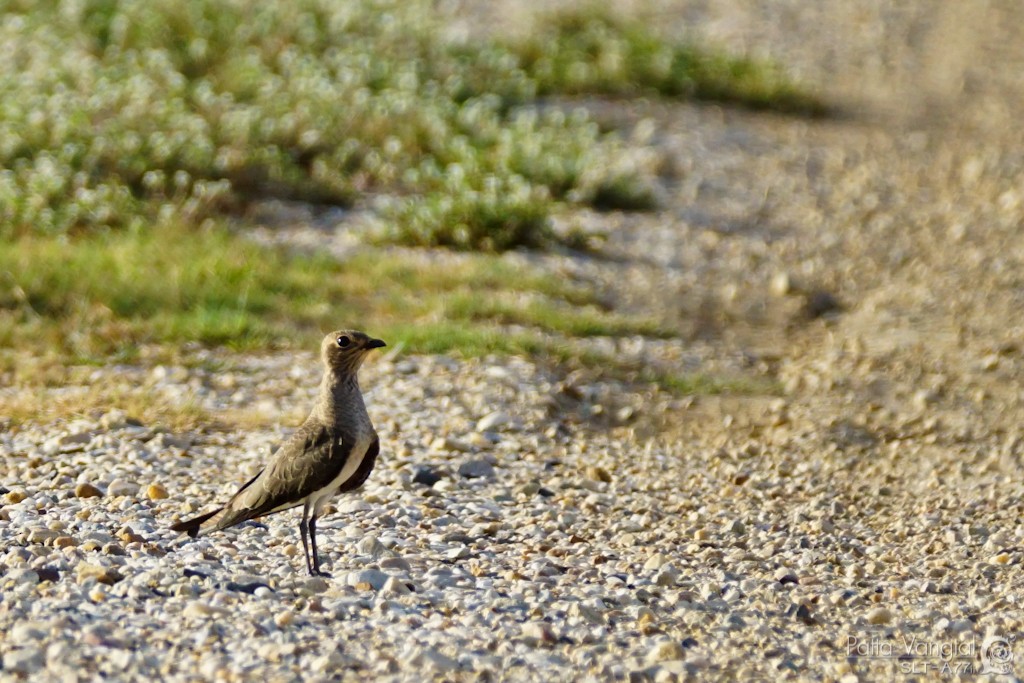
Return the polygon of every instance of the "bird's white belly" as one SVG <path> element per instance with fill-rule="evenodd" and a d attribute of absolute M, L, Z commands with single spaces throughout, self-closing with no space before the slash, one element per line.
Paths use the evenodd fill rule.
<path fill-rule="evenodd" d="M 340 486 L 354 475 L 362 463 L 372 442 L 372 432 L 364 432 L 359 435 L 356 442 L 351 449 L 349 457 L 342 469 L 329 485 L 313 493 L 309 499 L 312 504 L 313 515 L 318 516 L 322 509 L 337 491 Z"/>

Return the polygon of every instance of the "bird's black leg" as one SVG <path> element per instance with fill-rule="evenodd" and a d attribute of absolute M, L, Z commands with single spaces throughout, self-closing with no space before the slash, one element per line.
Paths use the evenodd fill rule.
<path fill-rule="evenodd" d="M 303 515 L 300 525 L 300 533 L 302 541 L 307 568 L 310 574 L 314 574 L 313 568 L 310 561 L 309 548 L 307 542 L 307 533 L 309 529 L 307 522 L 309 511 L 308 503 L 304 508 Z"/>
<path fill-rule="evenodd" d="M 316 541 L 316 526 L 317 516 L 314 514 L 309 520 L 308 526 L 311 544 L 312 554 L 312 560 L 313 566 L 312 573 L 320 576 L 327 577 L 331 576 L 327 572 L 323 572 L 320 568 L 319 558 Z"/>

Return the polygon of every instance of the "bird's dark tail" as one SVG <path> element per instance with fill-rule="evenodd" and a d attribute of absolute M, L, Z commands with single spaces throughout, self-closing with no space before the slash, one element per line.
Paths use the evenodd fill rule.
<path fill-rule="evenodd" d="M 170 527 L 172 530 L 186 533 L 193 538 L 197 537 L 201 529 L 202 524 L 223 510 L 223 508 L 219 508 L 211 512 L 204 514 L 186 521 L 180 522 Z"/>

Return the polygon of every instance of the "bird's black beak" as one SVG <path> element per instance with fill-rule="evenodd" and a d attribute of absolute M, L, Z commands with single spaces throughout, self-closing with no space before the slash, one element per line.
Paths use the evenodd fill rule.
<path fill-rule="evenodd" d="M 372 349 L 385 347 L 386 343 L 382 340 L 378 339 L 371 339 L 367 341 L 364 348 L 368 350 Z"/>

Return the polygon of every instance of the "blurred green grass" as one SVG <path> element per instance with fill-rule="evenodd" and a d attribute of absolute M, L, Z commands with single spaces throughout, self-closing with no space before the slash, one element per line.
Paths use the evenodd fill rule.
<path fill-rule="evenodd" d="M 486 254 L 467 254 L 441 259 L 423 259 L 404 253 L 362 252 L 343 262 L 319 253 L 291 253 L 245 241 L 222 229 L 187 229 L 166 225 L 158 229 L 114 231 L 76 237 L 25 236 L 13 243 L 16 248 L 0 250 L 0 347 L 53 349 L 58 358 L 78 363 L 120 356 L 142 344 L 180 345 L 187 342 L 251 350 L 279 345 L 300 346 L 343 321 L 404 344 L 409 352 L 481 354 L 496 352 L 553 357 L 557 336 L 575 337 L 629 335 L 669 336 L 671 331 L 644 317 L 607 311 L 590 288 Z"/>
<path fill-rule="evenodd" d="M 575 94 L 626 97 L 647 95 L 723 102 L 753 109 L 764 109 L 811 116 L 825 115 L 828 110 L 823 101 L 796 83 L 778 63 L 767 60 L 731 55 L 723 51 L 681 40 L 666 40 L 640 20 L 617 16 L 607 5 L 595 4 L 581 8 L 577 7 L 554 12 L 523 40 L 507 43 L 508 49 L 517 55 L 519 66 L 536 81 L 538 94 L 543 96 Z"/>
<path fill-rule="evenodd" d="M 539 96 L 587 94 L 651 94 L 718 99 L 756 107 L 812 109 L 814 101 L 773 65 L 664 41 L 638 23 L 619 20 L 594 7 L 565 12 L 538 23 L 544 30 L 521 39 L 457 42 L 446 38 L 446 17 L 426 1 L 276 0 L 254 3 L 241 0 L 84 0 L 70 4 L 35 0 L 0 0 L 0 36 L 6 55 L 0 75 L 0 235 L 61 234 L 83 229 L 142 226 L 160 218 L 191 222 L 236 211 L 254 198 L 272 197 L 343 206 L 368 193 L 395 195 L 384 238 L 409 244 L 498 251 L 519 246 L 540 247 L 553 241 L 548 218 L 557 202 L 636 210 L 654 206 L 655 168 L 613 133 L 602 133 L 587 115 L 532 107 Z"/>
<path fill-rule="evenodd" d="M 34 0 L 0 0 L 0 198 L 0 369 L 27 383 L 35 378 L 12 358 L 25 351 L 63 363 L 93 363 L 130 358 L 141 343 L 177 346 L 191 342 L 250 350 L 308 343 L 309 336 L 341 323 L 364 326 L 413 352 L 514 353 L 615 369 L 615 361 L 578 351 L 570 340 L 588 336 L 671 335 L 658 321 L 604 307 L 584 285 L 508 264 L 496 253 L 519 247 L 542 249 L 575 240 L 551 229 L 551 213 L 586 204 L 602 210 L 642 210 L 656 207 L 657 156 L 613 131 L 602 131 L 584 110 L 548 105 L 540 99 L 581 95 L 709 98 L 752 107 L 815 113 L 819 105 L 774 65 L 661 39 L 638 23 L 622 20 L 594 6 L 550 16 L 528 37 L 462 41 L 447 38 L 446 16 L 425 0 L 268 0 L 258 3 L 236 0 L 83 0 L 66 4 Z M 339 206 L 382 195 L 379 242 L 483 252 L 434 265 L 387 251 L 363 252 L 342 264 L 323 254 L 296 254 L 256 245 L 239 236 L 248 204 L 270 198 Z M 662 385 L 712 391 L 715 382 L 658 376 Z"/>

